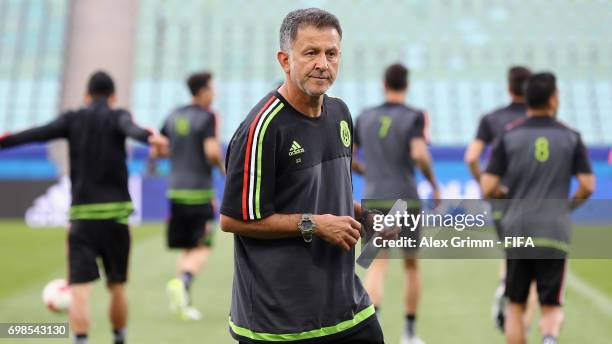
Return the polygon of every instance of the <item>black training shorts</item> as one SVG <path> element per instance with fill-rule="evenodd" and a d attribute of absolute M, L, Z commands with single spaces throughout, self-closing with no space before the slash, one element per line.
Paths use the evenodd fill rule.
<path fill-rule="evenodd" d="M 131 238 L 128 225 L 119 223 L 115 220 L 76 220 L 71 222 L 68 239 L 69 284 L 85 283 L 93 281 L 100 277 L 97 261 L 99 257 L 102 262 L 108 283 L 123 283 L 127 281 L 128 262 Z"/>
<path fill-rule="evenodd" d="M 170 217 L 168 222 L 167 235 L 167 243 L 169 248 L 193 248 L 201 245 L 208 246 L 212 246 L 212 231 L 206 223 L 214 219 L 214 210 L 212 204 L 208 203 L 206 204 L 188 205 L 171 202 Z"/>
<path fill-rule="evenodd" d="M 536 281 L 540 305 L 558 306 L 562 305 L 564 296 L 566 272 L 566 259 L 507 259 L 506 295 L 512 303 L 525 304 L 529 293 L 530 285 L 532 280 Z"/>

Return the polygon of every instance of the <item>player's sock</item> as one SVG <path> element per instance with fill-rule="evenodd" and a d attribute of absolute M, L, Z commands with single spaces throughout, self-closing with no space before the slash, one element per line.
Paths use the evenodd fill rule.
<path fill-rule="evenodd" d="M 182 275 L 182 280 L 186 290 L 187 296 L 187 304 L 189 307 L 192 303 L 192 300 L 190 292 L 190 288 L 194 278 L 194 275 L 190 272 L 183 272 Z"/>
<path fill-rule="evenodd" d="M 405 326 L 405 330 L 408 337 L 411 337 L 415 336 L 415 329 L 416 315 L 412 314 L 407 314 L 405 318 L 406 319 Z"/>
<path fill-rule="evenodd" d="M 75 336 L 73 338 L 73 343 L 76 344 L 87 344 L 88 342 L 88 335 L 86 334 L 75 334 Z"/>
<path fill-rule="evenodd" d="M 114 329 L 113 332 L 113 343 L 116 344 L 123 344 L 125 343 L 126 335 L 126 329 L 124 328 L 120 329 Z"/>
<path fill-rule="evenodd" d="M 191 272 L 183 272 L 181 277 L 185 287 L 188 292 L 189 292 L 194 276 Z"/>
<path fill-rule="evenodd" d="M 551 335 L 545 335 L 542 340 L 542 344 L 557 344 L 557 338 Z"/>

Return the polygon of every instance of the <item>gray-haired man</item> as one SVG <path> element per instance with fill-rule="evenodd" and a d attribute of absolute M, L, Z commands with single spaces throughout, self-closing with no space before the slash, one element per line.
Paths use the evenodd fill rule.
<path fill-rule="evenodd" d="M 353 218 L 355 214 L 352 196 L 351 164 L 353 127 L 350 113 L 343 101 L 324 95 L 335 79 L 340 60 L 341 28 L 336 16 L 318 9 L 304 9 L 291 12 L 285 17 L 280 30 L 280 49 L 277 58 L 285 74 L 285 81 L 279 89 L 268 94 L 256 105 L 236 131 L 229 145 L 227 155 L 227 178 L 221 212 L 221 226 L 224 231 L 235 233 L 235 270 L 230 317 L 230 332 L 235 339 L 243 343 L 280 342 L 305 343 L 384 343 L 382 332 L 369 298 L 359 279 L 355 274 L 354 247 L 360 236 L 361 225 Z"/>

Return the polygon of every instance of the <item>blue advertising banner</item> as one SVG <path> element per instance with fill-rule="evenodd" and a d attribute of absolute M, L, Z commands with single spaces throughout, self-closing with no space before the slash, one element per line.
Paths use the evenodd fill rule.
<path fill-rule="evenodd" d="M 168 204 L 165 196 L 166 188 L 166 180 L 169 170 L 168 160 L 161 160 L 154 163 L 148 160 L 148 153 L 146 147 L 134 145 L 131 149 L 128 165 L 132 179 L 130 183 L 131 190 L 138 190 L 133 198 L 139 211 L 138 220 L 147 221 L 156 221 L 165 220 L 167 216 Z M 48 159 L 45 145 L 34 145 L 0 152 L 0 180 L 5 182 L 46 181 L 60 183 L 55 166 Z M 434 162 L 434 169 L 441 188 L 442 197 L 448 199 L 479 199 L 480 195 L 478 184 L 472 179 L 466 166 L 463 161 L 464 147 L 432 147 L 431 151 Z M 593 199 L 612 199 L 612 169 L 611 152 L 609 147 L 591 147 L 589 152 L 597 180 L 597 187 Z M 418 190 L 421 198 L 429 198 L 431 191 L 429 184 L 417 173 Z M 218 200 L 222 199 L 224 179 L 215 170 L 214 177 L 214 185 Z M 359 201 L 362 197 L 363 180 L 360 176 L 354 175 L 353 183 L 354 187 L 354 198 Z M 0 202 L 7 202 L 8 193 L 0 192 Z M 23 209 L 21 214 L 25 214 L 28 209 Z M 588 219 L 592 218 L 594 214 L 589 214 Z M 37 199 L 33 197 L 32 204 Z M 581 214 L 576 214 L 579 219 Z"/>

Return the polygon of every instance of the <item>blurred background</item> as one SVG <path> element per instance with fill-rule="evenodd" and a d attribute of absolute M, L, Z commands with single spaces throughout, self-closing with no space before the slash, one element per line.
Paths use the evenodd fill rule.
<path fill-rule="evenodd" d="M 275 57 L 280 23 L 289 10 L 304 7 L 321 7 L 337 15 L 343 28 L 342 59 L 339 76 L 329 94 L 344 99 L 355 118 L 364 108 L 382 102 L 382 72 L 389 63 L 402 62 L 411 69 L 409 103 L 427 111 L 429 140 L 445 198 L 479 198 L 478 186 L 472 181 L 462 159 L 465 146 L 474 137 L 480 116 L 509 102 L 505 73 L 511 65 L 524 65 L 535 71 L 550 70 L 558 76 L 561 99 L 559 119 L 581 132 L 590 153 L 598 180 L 597 199 L 612 198 L 612 45 L 612 0 L 405 0 L 356 1 L 204 0 L 0 0 L 0 132 L 13 132 L 46 123 L 65 110 L 82 105 L 87 77 L 95 70 L 106 69 L 116 80 L 120 106 L 130 109 L 139 124 L 158 129 L 171 110 L 191 100 L 184 81 L 192 71 L 211 70 L 217 93 L 213 106 L 218 116 L 221 141 L 226 142 L 254 104 L 284 79 Z M 70 200 L 65 143 L 57 142 L 47 145 L 33 145 L 0 152 L 0 272 L 0 321 L 28 321 L 52 318 L 36 299 L 46 280 L 63 275 L 63 232 Z M 206 270 L 198 286 L 203 296 L 195 298 L 205 311 L 204 323 L 194 326 L 168 320 L 163 289 L 172 272 L 173 254 L 163 250 L 163 222 L 167 213 L 165 193 L 168 162 L 150 163 L 146 148 L 130 143 L 130 188 L 136 209 L 131 223 L 138 224 L 132 265 L 134 289 L 143 291 L 132 299 L 135 342 L 177 343 L 198 337 L 202 343 L 230 343 L 226 328 L 231 278 L 231 236 L 219 234 L 219 251 L 210 264 L 210 275 L 217 285 L 206 284 Z M 425 262 L 425 287 L 421 325 L 424 339 L 429 342 L 502 343 L 488 318 L 489 294 L 494 291 L 496 262 Z M 576 263 L 570 310 L 565 343 L 584 339 L 601 344 L 612 338 L 612 286 L 610 262 L 583 262 Z M 401 279 L 398 273 L 390 287 L 382 323 L 389 338 L 395 341 L 402 323 L 399 301 Z M 465 275 L 477 276 L 458 292 L 447 281 L 463 280 Z M 146 270 L 146 260 L 154 259 L 162 269 L 156 272 Z M 215 176 L 218 199 L 222 197 L 223 179 Z M 361 179 L 355 177 L 355 199 L 361 197 Z M 95 328 L 108 337 L 104 316 Z M 427 183 L 418 185 L 422 197 L 428 197 Z M 55 230 L 30 230 L 26 227 L 51 228 Z"/>

